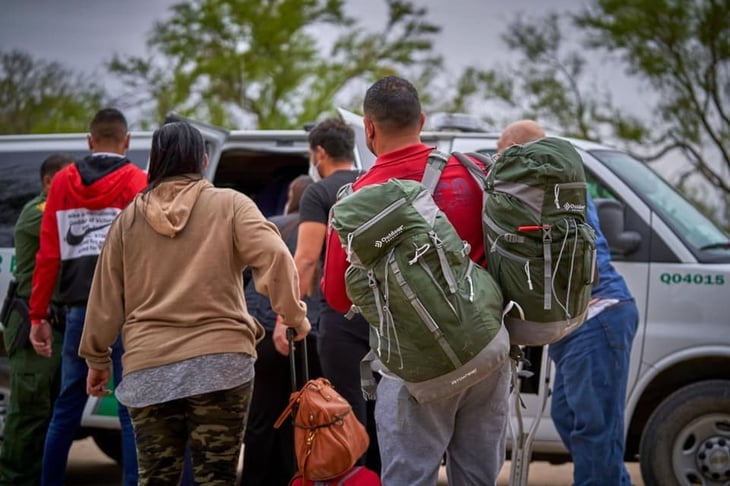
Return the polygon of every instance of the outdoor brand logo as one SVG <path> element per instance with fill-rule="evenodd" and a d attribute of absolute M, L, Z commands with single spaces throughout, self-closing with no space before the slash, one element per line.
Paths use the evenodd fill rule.
<path fill-rule="evenodd" d="M 584 212 L 585 210 L 585 205 L 568 203 L 567 202 L 563 205 L 563 209 L 567 211 L 576 212 Z"/>
<path fill-rule="evenodd" d="M 453 385 L 457 385 L 457 384 L 465 379 L 470 376 L 476 374 L 477 370 L 474 368 L 465 374 L 451 381 L 452 386 Z"/>
<path fill-rule="evenodd" d="M 378 240 L 376 240 L 374 244 L 376 248 L 380 248 L 384 245 L 389 243 L 395 239 L 399 235 L 404 231 L 404 225 L 400 225 L 400 226 L 392 230 Z"/>

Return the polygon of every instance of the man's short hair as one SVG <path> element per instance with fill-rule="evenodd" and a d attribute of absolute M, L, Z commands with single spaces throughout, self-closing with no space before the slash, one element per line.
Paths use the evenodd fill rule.
<path fill-rule="evenodd" d="M 419 126 L 422 110 L 418 92 L 410 82 L 402 78 L 392 76 L 388 76 L 377 81 L 367 90 L 363 105 L 364 115 L 383 128 L 398 131 Z"/>
<path fill-rule="evenodd" d="M 114 108 L 104 108 L 96 113 L 90 124 L 90 132 L 93 139 L 99 141 L 107 141 L 122 142 L 128 133 L 128 128 L 126 119 L 120 111 Z"/>
<path fill-rule="evenodd" d="M 338 118 L 330 118 L 324 120 L 316 125 L 308 134 L 308 141 L 311 149 L 321 146 L 328 155 L 335 161 L 352 161 L 354 155 L 355 139 L 355 135 L 353 129 L 343 121 Z"/>
<path fill-rule="evenodd" d="M 53 176 L 57 172 L 66 166 L 74 162 L 74 158 L 70 155 L 65 153 L 54 153 L 46 158 L 42 163 L 40 167 L 40 173 L 41 181 L 46 176 Z"/>

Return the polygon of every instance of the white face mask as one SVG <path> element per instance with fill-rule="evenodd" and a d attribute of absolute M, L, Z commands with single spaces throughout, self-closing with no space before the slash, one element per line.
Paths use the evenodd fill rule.
<path fill-rule="evenodd" d="M 319 164 L 315 164 L 310 161 L 308 173 L 309 177 L 311 178 L 314 183 L 318 182 L 323 179 L 322 178 L 317 168 Z"/>

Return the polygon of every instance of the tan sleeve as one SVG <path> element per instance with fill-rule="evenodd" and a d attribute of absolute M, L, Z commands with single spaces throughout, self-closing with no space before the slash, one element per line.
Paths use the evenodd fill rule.
<path fill-rule="evenodd" d="M 251 267 L 257 291 L 269 297 L 272 309 L 281 316 L 284 324 L 298 331 L 308 323 L 306 316 L 306 305 L 299 297 L 299 278 L 290 252 L 275 225 L 267 220 L 252 201 L 247 197 L 239 194 L 236 200 L 234 220 L 234 242 L 243 263 Z"/>
<path fill-rule="evenodd" d="M 96 265 L 88 302 L 84 326 L 79 349 L 79 356 L 85 358 L 89 368 L 100 369 L 108 369 L 111 365 L 111 347 L 119 334 L 125 320 L 124 307 L 124 284 L 123 249 L 121 243 L 121 231 L 120 216 L 111 227 L 105 241 Z"/>

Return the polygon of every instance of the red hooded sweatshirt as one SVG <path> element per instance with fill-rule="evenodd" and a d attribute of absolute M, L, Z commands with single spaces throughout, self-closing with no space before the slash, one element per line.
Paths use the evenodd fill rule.
<path fill-rule="evenodd" d="M 30 302 L 30 316 L 33 321 L 47 318 L 56 280 L 60 271 L 60 301 L 66 305 L 86 305 L 97 259 L 109 228 L 115 218 L 147 184 L 146 174 L 124 157 L 107 154 L 92 154 L 84 159 L 68 166 L 57 173 L 50 189 L 41 225 L 40 244 L 32 280 L 32 292 Z"/>

